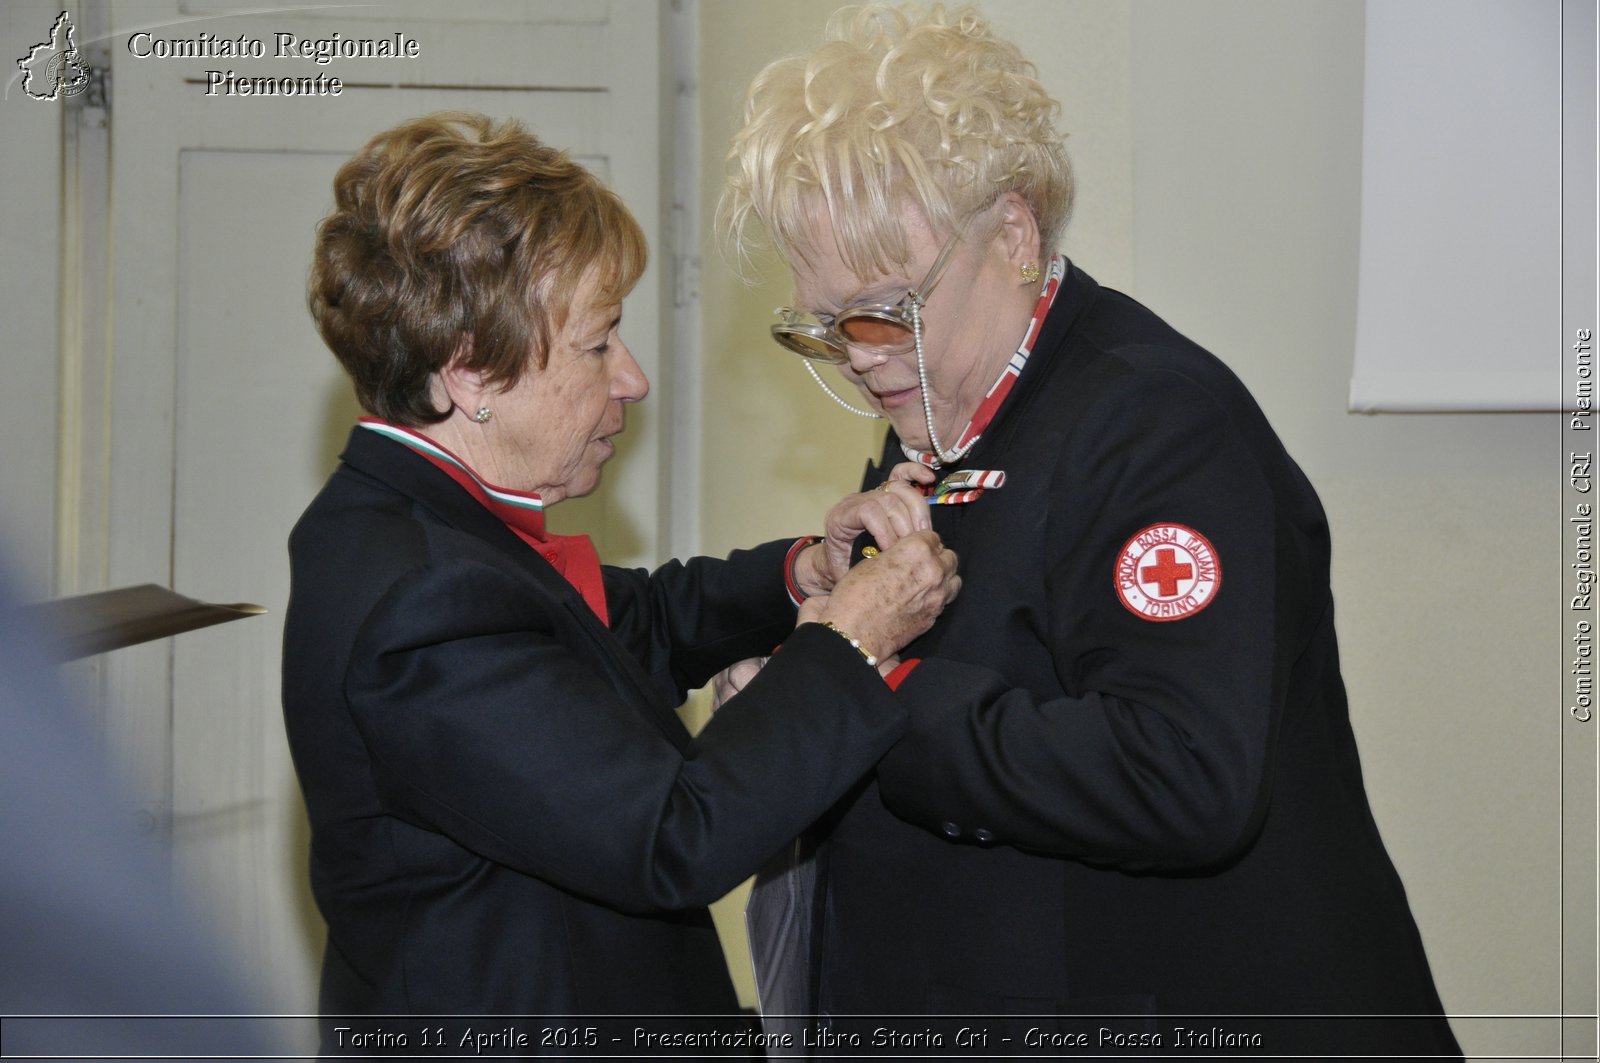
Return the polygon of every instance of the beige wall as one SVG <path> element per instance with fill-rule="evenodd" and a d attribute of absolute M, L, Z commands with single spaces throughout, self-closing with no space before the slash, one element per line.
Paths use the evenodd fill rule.
<path fill-rule="evenodd" d="M 1345 411 L 1354 340 L 1360 195 L 1363 7 L 1343 0 L 1287 4 L 1238 0 L 1189 4 L 1142 0 L 1134 6 L 1135 293 L 1187 333 L 1222 356 L 1245 380 L 1324 499 L 1334 537 L 1334 584 L 1347 686 L 1374 812 L 1411 897 L 1446 1008 L 1455 1014 L 1559 1011 L 1558 780 L 1555 761 L 1562 711 L 1549 697 L 1552 660 L 1544 655 L 1561 637 L 1551 595 L 1537 593 L 1554 585 L 1560 418 L 1556 415 L 1353 415 Z"/>
<path fill-rule="evenodd" d="M 1082 185 L 1066 249 L 1103 282 L 1126 289 L 1225 359 L 1242 376 L 1321 493 L 1332 523 L 1345 672 L 1374 811 L 1410 894 L 1447 1008 L 1456 1014 L 1559 1011 L 1556 744 L 1562 716 L 1538 694 L 1548 686 L 1558 622 L 1535 589 L 1555 577 L 1558 418 L 1538 415 L 1349 415 L 1345 407 L 1352 361 L 1359 220 L 1363 5 L 1345 0 L 1213 0 L 1050 3 L 1045 0 L 987 0 L 980 6 L 1028 51 L 1064 108 L 1062 123 Z M 704 547 L 711 550 L 815 527 L 829 500 L 852 486 L 882 429 L 837 410 L 765 337 L 771 309 L 788 298 L 781 274 L 757 292 L 741 290 L 708 244 L 702 273 L 705 322 Z M 705 216 L 709 225 L 738 92 L 764 60 L 815 41 L 832 0 L 769 4 L 700 0 Z"/>
<path fill-rule="evenodd" d="M 753 289 L 739 284 L 716 249 L 710 230 L 720 189 L 724 152 L 737 121 L 744 87 L 767 60 L 815 41 L 835 2 L 826 0 L 750 4 L 747 0 L 701 0 L 702 220 L 703 410 L 706 428 L 702 440 L 702 549 L 716 554 L 747 543 L 818 528 L 828 500 L 854 487 L 864 460 L 882 439 L 879 424 L 851 415 L 833 405 L 796 363 L 771 342 L 767 330 L 773 309 L 789 301 L 788 277 L 775 262 L 765 262 L 764 283 Z"/>

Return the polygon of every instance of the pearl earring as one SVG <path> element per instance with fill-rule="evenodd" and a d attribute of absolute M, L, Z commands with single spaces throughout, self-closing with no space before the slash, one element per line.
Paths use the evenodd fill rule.
<path fill-rule="evenodd" d="M 1038 265 L 1032 262 L 1028 262 L 1020 267 L 1020 272 L 1023 284 L 1032 284 L 1037 282 L 1040 278 L 1041 274 Z"/>
<path fill-rule="evenodd" d="M 473 418 L 476 423 L 481 424 L 487 423 L 493 416 L 492 410 L 486 406 L 482 406 L 477 411 Z"/>

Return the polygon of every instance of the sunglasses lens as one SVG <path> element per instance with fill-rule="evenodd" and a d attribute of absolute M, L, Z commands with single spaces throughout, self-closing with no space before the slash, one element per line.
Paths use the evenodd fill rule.
<path fill-rule="evenodd" d="M 851 343 L 870 348 L 895 348 L 909 345 L 913 340 L 912 329 L 902 321 L 866 314 L 859 314 L 843 318 L 837 322 L 836 327 Z"/>
<path fill-rule="evenodd" d="M 790 328 L 783 326 L 773 326 L 772 331 L 774 339 L 787 349 L 808 359 L 834 364 L 842 362 L 846 359 L 845 353 L 832 345 L 822 337 L 802 328 Z"/>

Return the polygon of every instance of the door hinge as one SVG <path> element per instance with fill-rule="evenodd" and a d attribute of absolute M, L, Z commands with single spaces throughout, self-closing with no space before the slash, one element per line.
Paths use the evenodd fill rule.
<path fill-rule="evenodd" d="M 83 111 L 87 118 L 94 112 L 101 112 L 98 116 L 102 124 L 109 118 L 112 104 L 112 74 L 110 49 L 103 47 L 84 49 L 86 61 L 90 73 L 88 86 L 81 92 L 65 98 L 67 107 Z"/>

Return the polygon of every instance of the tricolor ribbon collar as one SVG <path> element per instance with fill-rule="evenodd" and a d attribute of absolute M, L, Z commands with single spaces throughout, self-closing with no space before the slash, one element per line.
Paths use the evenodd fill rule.
<path fill-rule="evenodd" d="M 1052 257 L 1027 330 L 1019 346 L 987 394 L 950 453 L 959 459 L 975 446 L 1002 406 L 1027 363 L 1065 274 L 1066 260 L 1061 254 Z M 1003 487 L 1006 477 L 1004 470 L 965 469 L 950 473 L 934 487 L 923 490 L 930 505 L 955 505 L 974 501 L 986 491 Z M 938 469 L 942 463 L 933 454 L 913 448 L 902 441 L 900 446 L 907 458 L 932 468 Z"/>
<path fill-rule="evenodd" d="M 982 401 L 953 448 L 948 452 L 953 460 L 958 460 L 975 446 L 1001 407 L 1027 363 L 1064 276 L 1067 261 L 1061 254 L 1052 255 L 1027 331 L 1020 344 Z M 900 446 L 908 459 L 936 469 L 943 464 L 934 454 L 916 449 L 901 441 Z"/>
<path fill-rule="evenodd" d="M 543 514 L 544 502 L 538 494 L 497 487 L 482 479 L 461 459 L 446 448 L 419 432 L 375 417 L 361 416 L 358 423 L 362 427 L 410 447 L 445 472 L 499 518 L 514 529 L 538 540 L 547 539 Z"/>

